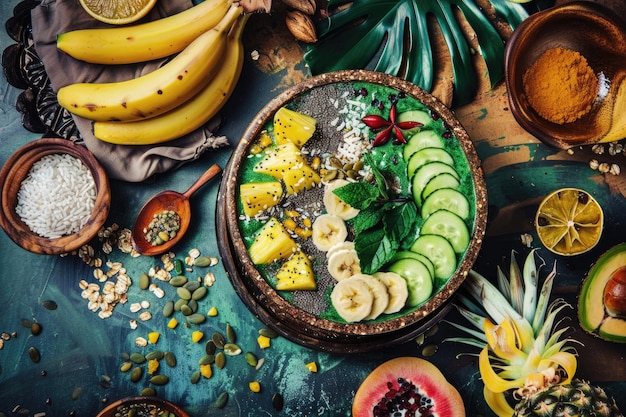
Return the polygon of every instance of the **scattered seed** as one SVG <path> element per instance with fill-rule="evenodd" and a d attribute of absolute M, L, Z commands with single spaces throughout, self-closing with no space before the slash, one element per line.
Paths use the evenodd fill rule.
<path fill-rule="evenodd" d="M 148 388 L 144 388 L 141 392 L 141 396 L 156 396 L 156 391 L 155 389 L 151 387 L 146 387 Z"/>
<path fill-rule="evenodd" d="M 130 375 L 130 380 L 133 382 L 138 382 L 141 378 L 143 374 L 143 368 L 139 367 L 135 367 L 131 370 Z"/>
<path fill-rule="evenodd" d="M 258 359 L 254 353 L 252 352 L 247 352 L 245 356 L 246 361 L 250 366 L 255 367 L 258 363 Z"/>
<path fill-rule="evenodd" d="M 235 331 L 229 323 L 227 323 L 226 326 L 226 336 L 228 340 L 232 343 L 236 343 L 237 339 Z"/>
<path fill-rule="evenodd" d="M 194 262 L 194 266 L 201 267 L 207 267 L 211 265 L 212 263 L 212 261 L 210 257 L 204 256 L 200 256 L 196 258 Z"/>
<path fill-rule="evenodd" d="M 259 330 L 259 334 L 263 336 L 267 337 L 271 339 L 278 337 L 278 333 L 272 329 L 268 328 L 262 328 Z"/>
<path fill-rule="evenodd" d="M 199 281 L 189 281 L 182 287 L 185 288 L 191 293 L 192 293 L 199 288 L 201 284 L 200 283 Z"/>
<path fill-rule="evenodd" d="M 77 387 L 73 390 L 72 397 L 73 400 L 77 400 L 82 394 L 82 387 L 78 386 L 80 387 Z"/>
<path fill-rule="evenodd" d="M 201 365 L 211 364 L 215 363 L 215 355 L 211 354 L 207 354 L 202 357 L 201 357 L 199 361 L 198 360 L 200 366 Z"/>
<path fill-rule="evenodd" d="M 223 349 L 226 342 L 226 341 L 223 335 L 217 332 L 212 335 L 212 339 L 217 349 Z"/>
<path fill-rule="evenodd" d="M 186 300 L 190 300 L 191 298 L 191 293 L 187 288 L 183 287 L 178 287 L 177 290 L 177 294 L 179 298 Z"/>
<path fill-rule="evenodd" d="M 187 304 L 183 304 L 180 309 L 181 313 L 185 316 L 189 316 L 194 313 L 193 312 L 192 308 Z"/>
<path fill-rule="evenodd" d="M 172 277 L 169 282 L 170 284 L 171 285 L 175 287 L 181 287 L 188 282 L 188 280 L 185 276 L 181 275 L 177 275 L 179 276 Z"/>
<path fill-rule="evenodd" d="M 226 361 L 226 357 L 224 353 L 222 352 L 218 352 L 215 356 L 215 364 L 219 369 L 223 369 L 225 365 Z"/>
<path fill-rule="evenodd" d="M 197 370 L 192 373 L 190 380 L 192 384 L 197 384 L 199 381 L 201 377 L 201 375 L 200 371 Z"/>
<path fill-rule="evenodd" d="M 189 300 L 187 304 L 192 311 L 193 313 L 197 312 L 198 308 L 198 304 L 196 300 L 192 299 L 190 300 Z"/>
<path fill-rule="evenodd" d="M 184 271 L 182 261 L 178 259 L 177 258 L 174 262 L 174 270 L 177 275 L 182 275 Z"/>
<path fill-rule="evenodd" d="M 265 358 L 260 358 L 257 363 L 255 367 L 255 370 L 259 370 L 263 365 L 265 361 Z"/>
<path fill-rule="evenodd" d="M 164 385 L 168 383 L 170 378 L 165 375 L 156 375 L 152 377 L 151 377 L 149 381 L 151 383 L 155 385 Z"/>
<path fill-rule="evenodd" d="M 31 328 L 33 324 L 33 323 L 31 320 L 27 319 L 23 318 L 25 319 L 21 319 L 21 323 L 23 327 L 27 328 Z M 2 338 L 6 340 L 10 339 L 10 335 L 7 333 L 3 333 L 2 336 Z M 5 336 L 6 334 L 6 338 Z"/>
<path fill-rule="evenodd" d="M 212 355 L 216 353 L 216 350 L 217 348 L 213 340 L 209 340 L 205 345 L 205 350 L 207 354 Z"/>
<path fill-rule="evenodd" d="M 284 401 L 283 396 L 279 393 L 275 393 L 272 397 L 272 404 L 273 408 L 277 411 L 281 411 L 283 409 L 284 405 Z"/>
<path fill-rule="evenodd" d="M 164 305 L 163 310 L 163 316 L 165 317 L 169 317 L 173 314 L 174 310 L 174 302 L 170 300 Z"/>
<path fill-rule="evenodd" d="M 194 313 L 186 317 L 187 321 L 192 324 L 200 324 L 204 322 L 206 318 L 205 317 L 204 315 L 198 313 Z"/>
<path fill-rule="evenodd" d="M 438 346 L 434 344 L 427 344 L 429 345 L 425 345 L 422 350 L 422 354 L 424 357 L 428 357 L 433 355 L 437 352 L 438 348 Z"/>
<path fill-rule="evenodd" d="M 227 355 L 231 356 L 235 356 L 241 354 L 242 351 L 240 347 L 233 343 L 226 343 L 224 346 L 224 351 Z"/>
<path fill-rule="evenodd" d="M 100 381 L 99 382 L 99 386 L 105 389 L 109 389 L 111 385 L 109 381 L 102 380 Z"/>
<path fill-rule="evenodd" d="M 170 367 L 175 367 L 177 363 L 177 361 L 176 357 L 173 353 L 168 351 L 164 355 L 164 359 L 166 364 Z"/>
<path fill-rule="evenodd" d="M 226 392 L 222 392 L 218 397 L 215 403 L 215 405 L 216 407 L 221 409 L 225 407 L 228 401 L 229 397 L 228 393 Z"/>
<path fill-rule="evenodd" d="M 141 364 L 145 362 L 146 360 L 145 356 L 140 353 L 136 352 L 135 352 L 131 354 L 129 358 L 130 360 L 131 361 L 136 364 Z"/>
<path fill-rule="evenodd" d="M 192 300 L 200 300 L 205 297 L 208 291 L 206 287 L 201 286 L 199 287 L 193 291 L 191 296 L 192 298 Z"/>
<path fill-rule="evenodd" d="M 126 362 L 125 362 L 121 365 L 120 370 L 122 372 L 127 372 L 131 369 L 132 365 L 132 362 L 128 361 Z"/>
<path fill-rule="evenodd" d="M 174 310 L 177 311 L 181 311 L 182 306 L 188 304 L 188 300 L 180 299 L 178 299 L 174 304 Z"/>
<path fill-rule="evenodd" d="M 431 337 L 435 335 L 438 331 L 438 325 L 434 325 L 425 332 L 425 336 L 427 337 Z"/>
<path fill-rule="evenodd" d="M 41 358 L 40 353 L 37 348 L 33 347 L 30 347 L 28 351 L 29 358 L 30 358 L 32 362 L 37 363 L 39 362 Z"/>
<path fill-rule="evenodd" d="M 416 342 L 418 346 L 422 346 L 425 340 L 425 336 L 424 333 L 420 333 L 415 339 Z"/>
<path fill-rule="evenodd" d="M 139 285 L 140 289 L 145 290 L 149 288 L 150 282 L 150 278 L 147 273 L 142 273 L 139 278 Z"/>
<path fill-rule="evenodd" d="M 153 359 L 160 360 L 165 356 L 164 352 L 160 350 L 154 350 L 156 351 L 152 351 L 145 355 L 145 359 L 148 360 L 148 361 Z"/>
<path fill-rule="evenodd" d="M 42 326 L 38 322 L 34 322 L 36 323 L 33 323 L 30 329 L 31 329 L 31 331 L 32 335 L 36 336 L 40 334 L 42 330 Z"/>
<path fill-rule="evenodd" d="M 47 309 L 50 310 L 56 310 L 57 308 L 58 307 L 56 302 L 52 300 L 45 300 L 42 302 L 42 306 Z"/>

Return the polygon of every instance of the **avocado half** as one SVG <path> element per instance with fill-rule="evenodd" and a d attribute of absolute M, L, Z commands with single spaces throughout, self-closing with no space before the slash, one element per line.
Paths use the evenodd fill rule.
<path fill-rule="evenodd" d="M 578 300 L 578 317 L 581 328 L 585 331 L 604 340 L 615 342 L 626 343 L 626 318 L 610 312 L 604 301 L 605 291 L 615 272 L 626 266 L 626 243 L 622 243 L 613 247 L 600 256 L 588 273 L 582 284 Z"/>

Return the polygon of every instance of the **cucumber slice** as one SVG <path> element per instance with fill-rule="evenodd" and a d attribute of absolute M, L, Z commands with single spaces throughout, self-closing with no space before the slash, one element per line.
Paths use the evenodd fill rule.
<path fill-rule="evenodd" d="M 439 189 L 444 188 L 458 189 L 460 186 L 460 180 L 456 177 L 448 173 L 442 173 L 430 179 L 425 186 L 422 192 L 420 197 L 422 202 L 433 192 Z"/>
<path fill-rule="evenodd" d="M 457 254 L 463 253 L 469 245 L 470 237 L 469 230 L 464 220 L 456 214 L 444 209 L 441 209 L 430 214 L 424 222 L 420 231 L 421 234 L 432 234 L 439 235 L 447 239 L 451 244 Z"/>
<path fill-rule="evenodd" d="M 398 251 L 392 258 L 390 262 L 392 263 L 402 259 L 406 259 L 408 258 L 415 259 L 423 263 L 427 268 L 434 280 L 434 276 L 435 270 L 432 261 L 425 256 L 421 254 L 415 252 L 409 251 Z"/>
<path fill-rule="evenodd" d="M 422 126 L 414 127 L 416 128 L 408 129 L 403 131 L 405 138 L 409 139 L 416 133 L 420 131 L 434 121 L 428 112 L 420 110 L 410 110 L 398 114 L 397 118 L 397 122 L 410 121 L 418 122 L 422 124 Z"/>
<path fill-rule="evenodd" d="M 466 196 L 458 190 L 449 188 L 442 188 L 433 192 L 424 200 L 420 210 L 421 217 L 425 219 L 434 212 L 441 209 L 445 209 L 454 213 L 466 221 L 469 217 L 470 213 L 470 203 Z"/>
<path fill-rule="evenodd" d="M 448 279 L 456 271 L 457 263 L 456 253 L 450 242 L 440 235 L 431 235 L 423 234 L 418 237 L 410 248 L 410 250 L 421 254 L 429 258 L 435 267 L 435 279 Z"/>
<path fill-rule="evenodd" d="M 416 170 L 422 166 L 430 162 L 439 161 L 454 167 L 454 160 L 450 153 L 448 153 L 444 148 L 437 148 L 430 147 L 421 149 L 413 154 L 408 161 L 407 167 L 408 177 L 412 178 Z"/>
<path fill-rule="evenodd" d="M 460 180 L 460 177 L 454 167 L 439 161 L 432 161 L 434 162 L 429 162 L 421 166 L 414 174 L 412 178 L 412 194 L 416 203 L 419 206 L 421 202 L 420 197 L 423 190 L 427 183 L 434 177 L 443 173 L 448 173 Z"/>
<path fill-rule="evenodd" d="M 407 258 L 396 261 L 389 267 L 389 271 L 394 272 L 401 276 L 406 281 L 409 294 L 407 301 L 407 305 L 411 307 L 417 306 L 429 299 L 433 291 L 433 280 L 426 266 L 416 259 Z"/>
<path fill-rule="evenodd" d="M 420 130 L 408 139 L 407 143 L 404 145 L 403 154 L 404 160 L 407 161 L 409 160 L 411 155 L 421 149 L 428 147 L 435 147 L 444 148 L 444 139 L 438 134 L 432 130 Z"/>

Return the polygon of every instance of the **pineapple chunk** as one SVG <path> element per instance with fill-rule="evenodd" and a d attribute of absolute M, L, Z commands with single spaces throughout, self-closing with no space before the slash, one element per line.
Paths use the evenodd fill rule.
<path fill-rule="evenodd" d="M 243 207 L 244 214 L 249 217 L 253 217 L 259 213 L 278 204 L 282 198 L 283 192 L 282 184 L 276 180 L 271 182 L 261 182 L 245 183 L 240 186 L 240 196 Z"/>
<path fill-rule="evenodd" d="M 249 249 L 250 258 L 254 264 L 268 264 L 272 262 L 289 258 L 298 248 L 297 244 L 284 227 L 276 218 L 272 217 L 268 221 L 257 234 Z"/>
<path fill-rule="evenodd" d="M 297 290 L 315 290 L 317 287 L 312 267 L 311 261 L 306 254 L 301 251 L 297 251 L 288 261 L 287 260 L 276 274 L 276 283 L 275 288 L 278 290 L 292 291 Z"/>
<path fill-rule="evenodd" d="M 294 166 L 285 172 L 282 177 L 287 189 L 288 194 L 295 194 L 305 190 L 311 189 L 321 182 L 321 179 L 318 173 L 313 170 L 307 163 L 302 163 L 302 164 Z"/>
<path fill-rule="evenodd" d="M 284 173 L 292 167 L 306 162 L 299 148 L 293 143 L 290 142 L 266 151 L 265 155 L 261 161 L 254 166 L 253 171 L 255 172 L 270 175 L 278 179 L 281 179 Z"/>
<path fill-rule="evenodd" d="M 276 144 L 279 145 L 291 142 L 300 148 L 312 137 L 316 127 L 316 119 L 312 117 L 289 109 L 285 107 L 281 107 L 275 114 L 274 119 L 274 133 Z"/>

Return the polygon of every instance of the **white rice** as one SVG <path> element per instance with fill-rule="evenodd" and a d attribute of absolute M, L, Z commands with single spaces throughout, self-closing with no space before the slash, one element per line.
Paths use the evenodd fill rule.
<path fill-rule="evenodd" d="M 96 186 L 90 171 L 78 158 L 68 154 L 52 154 L 43 157 L 34 163 L 20 187 L 17 198 L 17 204 L 15 210 L 25 224 L 35 233 L 41 236 L 53 239 L 74 233 L 82 228 L 88 220 L 94 207 L 96 198 Z"/>

